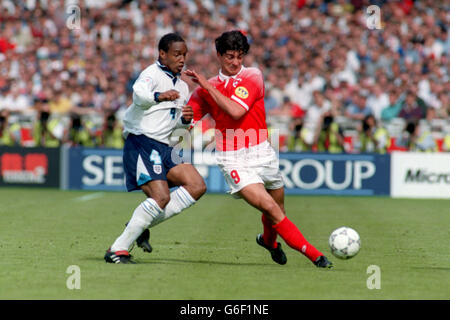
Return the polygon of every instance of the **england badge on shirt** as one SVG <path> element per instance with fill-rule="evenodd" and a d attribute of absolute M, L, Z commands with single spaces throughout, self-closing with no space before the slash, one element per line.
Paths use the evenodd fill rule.
<path fill-rule="evenodd" d="M 153 165 L 153 170 L 156 174 L 160 174 L 162 173 L 162 169 L 161 165 Z"/>

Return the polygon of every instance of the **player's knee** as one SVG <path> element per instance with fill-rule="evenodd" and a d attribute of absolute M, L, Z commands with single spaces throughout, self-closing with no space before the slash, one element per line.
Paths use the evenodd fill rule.
<path fill-rule="evenodd" d="M 197 200 L 206 193 L 207 187 L 206 189 L 206 185 L 203 179 L 201 177 L 200 179 L 196 179 L 190 183 L 186 186 L 185 187 L 194 199 Z"/>
<path fill-rule="evenodd" d="M 263 211 L 268 213 L 270 216 L 275 210 L 276 212 L 277 207 L 279 208 L 275 201 L 271 201 L 271 200 L 267 198 L 268 199 L 263 199 L 262 204 L 261 206 Z"/>
<path fill-rule="evenodd" d="M 166 207 L 170 200 L 170 195 L 167 191 L 167 193 L 162 193 L 155 195 L 152 197 L 159 206 L 162 210 L 163 209 Z"/>
<path fill-rule="evenodd" d="M 283 209 L 271 198 L 265 198 L 262 200 L 263 204 L 261 205 L 262 209 L 265 214 L 266 217 L 273 223 L 277 223 L 281 221 L 284 217 L 285 215 Z"/>
<path fill-rule="evenodd" d="M 204 195 L 206 193 L 207 189 L 205 182 L 204 182 L 202 178 L 196 185 L 196 192 L 198 196 L 198 198 L 197 199 Z"/>

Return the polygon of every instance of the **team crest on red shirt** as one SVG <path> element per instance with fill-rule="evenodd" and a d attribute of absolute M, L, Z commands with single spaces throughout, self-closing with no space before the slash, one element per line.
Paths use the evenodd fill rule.
<path fill-rule="evenodd" d="M 245 99 L 248 97 L 249 93 L 247 89 L 245 87 L 241 86 L 235 89 L 235 95 L 240 98 Z"/>

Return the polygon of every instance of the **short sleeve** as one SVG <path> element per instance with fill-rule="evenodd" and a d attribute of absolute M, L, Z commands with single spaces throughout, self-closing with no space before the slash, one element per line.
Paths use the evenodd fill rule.
<path fill-rule="evenodd" d="M 264 83 L 262 75 L 260 71 L 255 68 L 251 68 L 242 80 L 237 84 L 236 88 L 234 88 L 230 98 L 238 103 L 248 111 L 254 104 L 258 100 L 264 98 Z"/>

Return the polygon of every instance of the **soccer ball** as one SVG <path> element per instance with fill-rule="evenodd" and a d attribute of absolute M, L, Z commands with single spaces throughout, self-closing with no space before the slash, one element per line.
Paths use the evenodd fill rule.
<path fill-rule="evenodd" d="M 340 259 L 349 259 L 355 256 L 359 252 L 361 244 L 360 236 L 354 229 L 344 226 L 337 229 L 332 232 L 329 238 L 329 246 L 333 255 Z"/>

